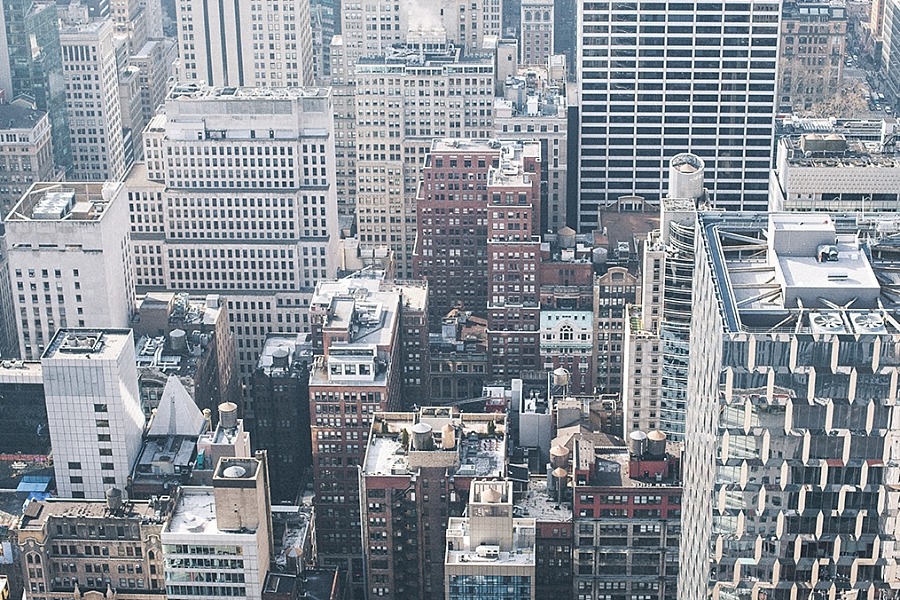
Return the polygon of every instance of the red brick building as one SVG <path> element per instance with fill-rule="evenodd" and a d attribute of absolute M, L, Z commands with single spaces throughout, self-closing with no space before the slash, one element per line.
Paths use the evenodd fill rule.
<path fill-rule="evenodd" d="M 417 194 L 417 233 L 413 263 L 414 277 L 429 281 L 431 326 L 436 329 L 441 319 L 455 307 L 485 316 L 487 303 L 487 185 L 489 169 L 498 166 L 501 153 L 499 141 L 483 140 L 439 139 L 434 141 L 425 162 Z"/>

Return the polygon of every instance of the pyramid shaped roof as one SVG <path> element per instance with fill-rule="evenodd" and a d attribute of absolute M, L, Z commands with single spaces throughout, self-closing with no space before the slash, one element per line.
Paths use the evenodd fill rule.
<path fill-rule="evenodd" d="M 181 436 L 198 437 L 202 432 L 205 422 L 203 415 L 178 377 L 171 375 L 168 379 L 160 399 L 159 405 L 152 420 L 147 435 L 152 437 L 175 436 Z"/>

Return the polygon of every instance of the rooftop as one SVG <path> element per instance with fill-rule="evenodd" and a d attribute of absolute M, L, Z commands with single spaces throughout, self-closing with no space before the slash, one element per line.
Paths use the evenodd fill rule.
<path fill-rule="evenodd" d="M 49 498 L 44 500 L 32 500 L 26 507 L 20 521 L 19 528 L 25 530 L 42 528 L 49 519 L 55 518 L 102 519 L 118 518 L 138 520 L 145 524 L 162 524 L 167 517 L 168 505 L 157 501 L 125 501 L 119 511 L 111 511 L 108 502 L 104 500 L 65 499 Z"/>
<path fill-rule="evenodd" d="M 480 545 L 472 547 L 471 540 L 471 519 L 467 517 L 449 517 L 446 534 L 448 545 L 445 563 L 447 565 L 469 564 L 473 566 L 482 565 L 488 566 L 493 570 L 509 567 L 533 568 L 535 564 L 535 548 L 536 524 L 534 518 L 512 518 L 512 543 L 510 549 L 502 549 L 498 546 Z"/>
<path fill-rule="evenodd" d="M 43 385 L 43 379 L 42 366 L 39 361 L 3 360 L 0 364 L 0 384 L 34 384 Z"/>
<path fill-rule="evenodd" d="M 571 502 L 560 503 L 548 490 L 547 476 L 530 477 L 527 488 L 523 496 L 515 505 L 515 512 L 516 516 L 533 518 L 538 522 L 567 522 L 573 519 Z"/>
<path fill-rule="evenodd" d="M 0 130 L 32 130 L 47 113 L 19 103 L 9 103 L 5 104 L 0 104 Z"/>
<path fill-rule="evenodd" d="M 305 87 L 219 87 L 203 84 L 177 82 L 169 94 L 169 99 L 188 100 L 206 100 L 229 101 L 255 99 L 281 100 L 307 98 L 321 98 L 328 97 L 330 93 L 329 88 Z"/>
<path fill-rule="evenodd" d="M 164 533 L 179 534 L 215 534 L 230 535 L 219 530 L 216 521 L 215 499 L 212 487 L 194 487 L 186 486 L 181 488 L 171 519 L 165 528 Z"/>
<path fill-rule="evenodd" d="M 132 340 L 131 329 L 71 329 L 58 330 L 42 356 L 42 360 L 115 360 Z"/>
<path fill-rule="evenodd" d="M 895 319 L 900 298 L 900 220 L 896 216 L 858 213 L 749 213 L 731 214 L 701 213 L 699 224 L 709 250 L 707 257 L 712 268 L 726 329 L 730 331 L 761 331 L 821 334 L 875 334 L 900 333 L 900 326 Z"/>
<path fill-rule="evenodd" d="M 368 476 L 407 476 L 421 466 L 444 466 L 453 471 L 457 477 L 502 477 L 505 472 L 506 440 L 504 418 L 488 414 L 458 413 L 444 407 L 425 407 L 416 412 L 394 413 L 378 413 L 373 421 L 363 466 L 364 474 Z M 405 429 L 408 443 L 404 446 L 403 433 Z"/>
<path fill-rule="evenodd" d="M 19 221 L 99 221 L 110 203 L 122 185 L 121 183 L 51 183 L 39 182 L 33 184 L 18 203 L 12 208 L 6 219 L 7 223 Z"/>
<path fill-rule="evenodd" d="M 293 334 L 275 333 L 269 333 L 266 337 L 256 368 L 271 376 L 298 376 L 307 369 L 301 369 L 302 363 L 311 364 L 313 360 L 313 347 L 310 334 L 304 333 Z"/>

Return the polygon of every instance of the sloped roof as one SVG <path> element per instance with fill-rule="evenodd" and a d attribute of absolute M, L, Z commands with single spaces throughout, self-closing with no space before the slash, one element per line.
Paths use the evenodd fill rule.
<path fill-rule="evenodd" d="M 179 379 L 175 375 L 169 376 L 157 409 L 150 426 L 147 436 L 183 436 L 198 437 L 202 432 L 205 421 L 203 415 Z"/>

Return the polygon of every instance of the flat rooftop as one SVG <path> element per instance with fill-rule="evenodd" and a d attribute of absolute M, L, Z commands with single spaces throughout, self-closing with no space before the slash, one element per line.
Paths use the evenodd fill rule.
<path fill-rule="evenodd" d="M 465 564 L 475 566 L 484 565 L 495 569 L 518 566 L 524 568 L 532 567 L 536 564 L 535 551 L 536 521 L 532 518 L 512 518 L 513 539 L 511 548 L 491 554 L 483 552 L 482 547 L 471 547 L 471 520 L 467 517 L 449 517 L 446 534 L 448 543 L 448 548 L 445 560 L 446 566 Z"/>
<path fill-rule="evenodd" d="M 132 340 L 131 329 L 59 329 L 53 338 L 42 356 L 42 360 L 50 359 L 57 360 L 115 360 Z"/>
<path fill-rule="evenodd" d="M 15 130 L 31 130 L 35 128 L 43 117 L 47 114 L 46 111 L 39 110 L 16 103 L 7 103 L 5 104 L 0 104 L 0 131 Z"/>
<path fill-rule="evenodd" d="M 516 515 L 535 519 L 538 522 L 567 522 L 572 521 L 573 517 L 571 502 L 560 503 L 548 489 L 546 476 L 530 477 L 524 496 L 514 505 Z"/>
<path fill-rule="evenodd" d="M 76 182 L 54 183 L 39 182 L 33 184 L 9 213 L 6 218 L 7 223 L 23 221 L 99 221 L 123 183 L 92 183 Z M 35 240 L 36 244 L 44 240 Z"/>
<path fill-rule="evenodd" d="M 310 334 L 306 333 L 291 334 L 277 333 L 271 333 L 267 335 L 256 367 L 267 374 L 300 375 L 300 370 L 298 364 L 305 361 L 310 366 L 313 361 L 313 347 Z"/>
<path fill-rule="evenodd" d="M 858 213 L 818 213 L 700 213 L 699 226 L 709 248 L 708 258 L 716 281 L 726 328 L 731 331 L 777 330 L 798 333 L 844 333 L 869 334 L 900 333 L 894 317 L 900 301 L 900 221 L 896 216 Z"/>
<path fill-rule="evenodd" d="M 30 384 L 43 385 L 43 379 L 42 366 L 39 361 L 3 360 L 0 364 L 0 385 L 7 384 Z"/>
<path fill-rule="evenodd" d="M 419 464 L 439 464 L 453 470 L 457 477 L 473 477 L 484 478 L 504 476 L 506 451 L 505 422 L 496 422 L 493 434 L 489 434 L 489 423 L 494 421 L 497 416 L 488 414 L 458 413 L 449 416 L 450 409 L 425 407 L 417 413 L 378 413 L 374 419 L 367 447 L 363 468 L 364 476 L 406 476 L 415 470 Z M 417 451 L 414 446 L 414 427 L 420 424 L 427 424 L 430 428 L 431 450 Z M 453 427 L 452 444 L 446 443 L 442 428 L 448 424 Z M 409 441 L 408 448 L 403 447 L 402 430 L 408 431 Z"/>
<path fill-rule="evenodd" d="M 226 534 L 218 529 L 216 519 L 215 500 L 213 488 L 209 487 L 182 487 L 170 520 L 164 529 L 164 533 L 181 534 Z"/>
<path fill-rule="evenodd" d="M 213 100 L 222 101 L 260 99 L 283 100 L 305 98 L 322 98 L 330 96 L 329 88 L 307 87 L 216 87 L 203 84 L 179 82 L 175 84 L 169 94 L 169 99 L 188 100 Z"/>
<path fill-rule="evenodd" d="M 144 522 L 161 524 L 167 516 L 150 501 L 124 501 L 122 513 L 117 514 L 111 513 L 106 500 L 89 500 L 48 498 L 44 500 L 32 500 L 28 505 L 21 518 L 19 525 L 21 529 L 40 529 L 50 518 L 105 519 L 116 518 L 140 520 Z"/>

